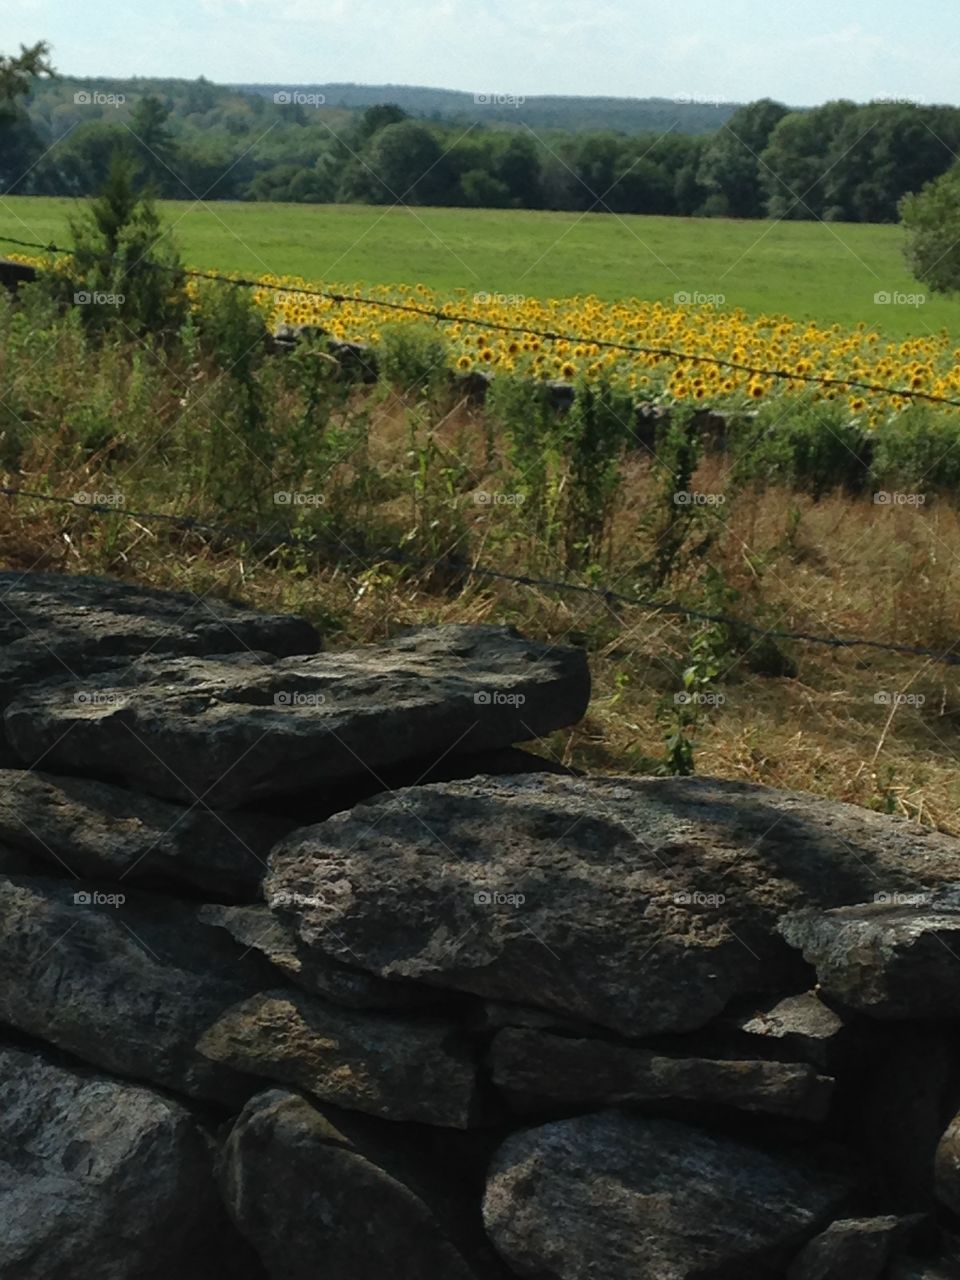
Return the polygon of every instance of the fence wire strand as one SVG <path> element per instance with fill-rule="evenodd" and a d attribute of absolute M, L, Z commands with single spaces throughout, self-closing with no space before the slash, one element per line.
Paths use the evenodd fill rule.
<path fill-rule="evenodd" d="M 770 628 L 729 615 L 697 609 L 673 600 L 664 601 L 635 596 L 603 587 L 508 572 L 448 557 L 416 557 L 395 549 L 364 551 L 346 546 L 338 540 L 342 554 L 368 569 L 387 562 L 418 570 L 445 571 L 463 577 L 595 598 L 610 608 L 620 606 L 729 627 L 739 632 L 770 639 L 812 644 L 839 649 L 864 648 L 906 656 L 922 657 L 950 665 L 960 665 L 960 640 L 943 650 L 856 637 L 846 637 Z M 194 517 L 92 503 L 12 486 L 0 486 L 0 495 L 12 500 L 22 498 L 70 507 L 84 513 L 166 524 L 180 530 L 272 550 L 293 547 L 317 551 L 325 550 L 322 535 L 304 535 L 272 530 L 253 530 Z"/>

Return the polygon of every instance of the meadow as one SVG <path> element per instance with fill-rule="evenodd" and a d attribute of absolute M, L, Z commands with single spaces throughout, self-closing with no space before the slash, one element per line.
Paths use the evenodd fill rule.
<path fill-rule="evenodd" d="M 960 636 L 960 414 L 897 409 L 874 428 L 851 392 L 830 403 L 753 379 L 723 451 L 689 413 L 724 391 L 706 376 L 679 385 L 674 361 L 635 374 L 672 411 L 650 447 L 637 447 L 631 407 L 641 389 L 598 364 L 596 352 L 552 349 L 542 374 L 572 363 L 573 406 L 566 416 L 548 409 L 545 386 L 526 375 L 541 352 L 492 348 L 478 326 L 381 325 L 377 384 L 351 384 L 318 342 L 268 358 L 263 323 L 278 318 L 270 283 L 291 276 L 434 304 L 481 306 L 480 316 L 588 325 L 799 367 L 872 372 L 896 384 L 960 392 L 960 353 L 929 322 L 949 324 L 951 303 L 874 305 L 872 290 L 915 292 L 900 266 L 897 228 L 335 208 L 165 205 L 189 264 L 269 278 L 259 291 L 191 284 L 183 310 L 162 339 L 72 301 L 74 281 L 55 277 L 0 303 L 0 483 L 72 500 L 65 508 L 28 496 L 0 505 L 0 550 L 7 566 L 99 573 L 307 613 L 334 647 L 380 638 L 404 625 L 440 621 L 510 621 L 529 634 L 586 647 L 596 687 L 589 718 L 537 748 L 570 765 L 611 773 L 702 772 L 806 790 L 958 830 L 956 768 L 960 734 L 959 668 L 925 658 L 796 644 L 609 602 L 482 579 L 457 566 L 479 562 L 503 571 L 600 585 L 720 613 L 765 627 L 877 639 L 953 652 Z M 66 202 L 0 200 L 0 230 L 25 239 L 67 240 Z M 348 300 L 326 316 L 314 300 L 283 294 L 295 320 L 321 321 L 333 334 L 377 337 L 378 312 Z M 140 520 L 132 513 L 147 510 L 307 538 L 294 549 Z M 464 362 L 501 370 L 482 409 L 451 376 Z M 673 293 L 721 292 L 724 279 L 740 282 L 724 304 L 676 308 Z M 635 236 L 681 265 L 682 290 Z M 484 309 L 473 292 L 521 295 Z M 622 264 L 644 255 L 644 284 Z M 419 567 L 397 565 L 397 548 Z"/>
<path fill-rule="evenodd" d="M 852 327 L 861 322 L 888 338 L 922 337 L 957 328 L 958 304 L 950 299 L 929 297 L 920 305 L 899 301 L 877 304 L 877 293 L 906 299 L 924 292 L 908 274 L 903 255 L 903 232 L 898 226 L 811 222 L 775 222 L 440 208 L 385 208 L 339 205 L 161 202 L 161 213 L 175 234 L 188 265 L 251 275 L 296 275 L 315 282 L 348 281 L 365 286 L 420 283 L 442 295 L 456 290 L 543 299 L 593 295 L 607 302 L 633 298 L 672 305 L 677 294 L 723 297 L 722 307 L 754 314 L 784 313 L 796 321 Z M 4 197 L 0 199 L 0 235 L 69 245 L 68 220 L 80 202 L 42 197 Z"/>

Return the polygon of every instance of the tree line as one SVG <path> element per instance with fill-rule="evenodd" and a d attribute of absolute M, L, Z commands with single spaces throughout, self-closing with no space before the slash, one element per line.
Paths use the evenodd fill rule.
<path fill-rule="evenodd" d="M 396 103 L 354 109 L 304 101 L 310 94 L 284 95 L 289 102 L 200 81 L 70 81 L 53 78 L 45 44 L 0 62 L 0 183 L 6 193 L 69 196 L 96 195 L 106 184 L 113 154 L 120 149 L 135 159 L 140 182 L 159 197 L 294 202 L 434 205 L 700 216 L 895 222 L 902 198 L 949 171 L 960 148 L 960 108 L 900 102 L 856 103 L 842 100 L 799 111 L 765 98 L 739 108 L 713 133 L 536 130 L 500 122 L 466 126 L 412 117 Z"/>

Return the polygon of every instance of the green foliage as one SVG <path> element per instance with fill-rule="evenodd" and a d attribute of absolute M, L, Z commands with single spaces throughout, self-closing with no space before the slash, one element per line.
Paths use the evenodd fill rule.
<path fill-rule="evenodd" d="M 928 406 L 915 404 L 891 419 L 875 436 L 871 471 L 875 489 L 922 494 L 935 490 L 956 494 L 960 488 L 960 422 L 956 413 L 938 414 Z"/>
<path fill-rule="evenodd" d="M 700 162 L 699 181 L 713 196 L 722 198 L 724 213 L 734 217 L 755 218 L 764 216 L 766 212 L 761 176 L 762 172 L 760 157 L 774 129 L 788 113 L 788 108 L 769 99 L 763 99 L 740 108 L 705 145 Z"/>
<path fill-rule="evenodd" d="M 934 292 L 952 294 L 960 291 L 960 164 L 951 169 L 918 193 L 906 196 L 901 205 L 902 222 L 907 234 L 906 258 L 915 277 Z"/>
<path fill-rule="evenodd" d="M 572 568 L 579 568 L 599 560 L 622 482 L 622 460 L 627 443 L 631 439 L 634 409 L 632 396 L 603 382 L 578 384 L 570 412 L 561 421 L 559 440 L 566 466 L 562 520 L 565 533 L 566 564 Z"/>
<path fill-rule="evenodd" d="M 734 437 L 734 483 L 739 485 L 755 481 L 780 483 L 818 499 L 827 493 L 842 487 L 852 492 L 861 492 L 869 481 L 869 460 L 866 437 L 843 401 L 818 399 L 812 394 L 794 398 L 786 410 L 782 404 L 772 403 L 761 408 L 754 419 L 745 421 Z"/>
<path fill-rule="evenodd" d="M 21 45 L 19 55 L 0 55 L 0 101 L 10 103 L 29 92 L 34 78 L 43 77 L 52 78 L 56 74 L 49 60 L 50 46 L 46 41 L 40 41 L 29 47 Z"/>
<path fill-rule="evenodd" d="M 652 466 L 658 485 L 658 497 L 642 523 L 652 547 L 652 552 L 640 568 L 641 578 L 656 591 L 669 581 L 687 556 L 688 543 L 692 535 L 703 528 L 705 521 L 717 522 L 712 508 L 689 501 L 689 497 L 695 489 L 694 477 L 701 458 L 702 442 L 690 407 L 673 409 L 666 427 L 658 431 Z M 700 555 L 710 543 L 715 532 L 711 528 L 699 550 Z"/>
<path fill-rule="evenodd" d="M 101 195 L 80 216 L 72 219 L 73 255 L 72 281 L 66 284 L 75 305 L 80 307 L 88 332 L 103 334 L 123 328 L 127 333 L 170 337 L 182 323 L 187 309 L 179 253 L 162 224 L 151 199 L 135 194 L 133 162 L 127 154 L 115 151 L 107 184 Z"/>
<path fill-rule="evenodd" d="M 380 374 L 383 380 L 405 394 L 428 397 L 438 395 L 449 383 L 449 354 L 447 344 L 441 331 L 430 324 L 395 324 L 383 325 L 377 352 Z"/>

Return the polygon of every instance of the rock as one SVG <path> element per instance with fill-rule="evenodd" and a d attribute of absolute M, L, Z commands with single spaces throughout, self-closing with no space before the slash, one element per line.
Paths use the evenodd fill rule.
<path fill-rule="evenodd" d="M 960 1015 L 960 882 L 933 893 L 923 891 L 894 895 L 891 902 L 871 902 L 825 911 L 809 908 L 789 914 L 780 926 L 784 936 L 814 966 L 822 988 L 833 998 L 872 1017 L 885 1019 L 954 1018 Z"/>
<path fill-rule="evenodd" d="M 202 654 L 257 650 L 279 655 L 315 653 L 320 639 L 312 626 L 300 617 L 265 615 L 206 596 L 160 591 L 97 577 L 9 571 L 0 573 L 0 702 L 5 703 L 27 685 L 51 675 L 71 686 L 78 698 L 90 693 L 84 679 L 101 668 L 105 659 L 148 654 Z"/>
<path fill-rule="evenodd" d="M 695 1030 L 717 1016 L 734 997 L 749 993 L 798 990 L 810 973 L 775 931 L 783 913 L 813 903 L 826 907 L 860 899 L 880 881 L 895 887 L 960 877 L 960 842 L 866 811 L 746 784 L 701 778 L 629 779 L 533 776 L 456 782 L 413 788 L 371 801 L 289 837 L 272 852 L 264 894 L 309 949 L 393 980 L 405 979 L 542 1009 L 595 1023 L 632 1038 Z"/>
<path fill-rule="evenodd" d="M 260 993 L 224 1011 L 198 1040 L 197 1048 L 212 1062 L 231 1069 L 307 1090 L 323 1101 L 383 1118 L 465 1129 L 480 1120 L 475 1067 L 471 1053 L 452 1025 L 434 1018 L 407 1019 L 340 1008 L 298 991 L 277 990 Z"/>
<path fill-rule="evenodd" d="M 320 1258 L 324 1280 L 425 1280 L 470 1280 L 505 1275 L 483 1239 L 478 1215 L 479 1190 L 473 1202 L 477 1220 L 474 1230 L 446 1202 L 466 1181 L 464 1162 L 421 1161 L 411 1156 L 407 1131 L 343 1113 L 336 1117 L 315 1108 L 298 1095 L 273 1089 L 252 1099 L 237 1119 L 225 1147 L 220 1174 L 224 1199 L 240 1231 L 254 1244 L 272 1276 L 293 1280 L 316 1280 Z"/>
<path fill-rule="evenodd" d="M 869 1280 L 880 1280 L 897 1237 L 903 1234 L 903 1223 L 895 1215 L 874 1218 L 836 1220 L 821 1234 L 809 1242 L 793 1262 L 787 1274 L 787 1280 Z"/>
<path fill-rule="evenodd" d="M 328 345 L 328 350 L 338 363 L 343 376 L 370 386 L 377 382 L 379 377 L 379 365 L 377 353 L 367 344 L 335 340 L 331 340 Z"/>
<path fill-rule="evenodd" d="M 26 692 L 4 715 L 10 742 L 24 764 L 42 758 L 45 767 L 120 781 L 159 796 L 193 804 L 200 796 L 211 807 L 230 808 L 267 796 L 337 785 L 344 780 L 369 777 L 413 759 L 493 750 L 573 724 L 584 714 L 589 696 L 589 675 L 583 651 L 526 641 L 511 628 L 494 626 L 445 626 L 423 629 L 375 647 L 304 658 L 281 659 L 247 653 L 205 658 L 144 659 L 98 676 L 98 687 L 80 704 L 68 685 L 48 685 Z"/>
<path fill-rule="evenodd" d="M 181 887 L 229 901 L 257 899 L 269 849 L 292 825 L 282 820 L 237 814 L 216 814 L 197 807 L 187 810 L 107 784 L 22 771 L 0 770 L 0 841 L 21 851 L 19 866 L 24 873 L 56 874 L 167 887 Z"/>
<path fill-rule="evenodd" d="M 853 1177 L 825 1160 L 821 1164 L 795 1155 L 777 1155 L 673 1121 L 634 1117 L 607 1111 L 549 1124 L 510 1136 L 493 1158 L 484 1205 L 485 1224 L 495 1246 L 516 1276 L 557 1280 L 641 1280 L 692 1280 L 701 1276 L 766 1274 L 764 1266 L 783 1265 L 833 1213 L 853 1187 Z"/>
<path fill-rule="evenodd" d="M 231 906 L 210 904 L 200 907 L 199 916 L 204 923 L 225 929 L 245 949 L 253 948 L 267 958 L 284 977 L 305 991 L 349 1008 L 389 1010 L 408 1010 L 432 1007 L 444 1001 L 443 993 L 409 983 L 388 981 L 329 959 L 318 952 L 307 952 L 299 943 L 294 933 L 265 905 Z"/>
<path fill-rule="evenodd" d="M 37 268 L 30 264 L 4 259 L 0 263 L 0 285 L 15 296 L 20 285 L 24 283 L 33 283 L 37 278 Z"/>
<path fill-rule="evenodd" d="M 147 1089 L 86 1071 L 63 1068 L 36 1053 L 0 1047 L 0 1273 L 7 1280 L 167 1280 L 173 1275 L 185 1280 L 237 1280 L 261 1275 L 226 1218 L 219 1200 L 207 1144 L 185 1108 Z"/>
<path fill-rule="evenodd" d="M 603 1030 L 593 1024 L 550 1011 L 528 1006 L 515 1005 L 507 1002 L 486 1000 L 482 1002 L 471 1011 L 469 1022 L 471 1029 L 481 1035 L 489 1035 L 504 1028 L 523 1028 L 535 1030 L 557 1031 L 575 1035 L 593 1036 Z"/>
<path fill-rule="evenodd" d="M 483 370 L 476 369 L 463 373 L 454 373 L 452 379 L 455 394 L 462 396 L 471 406 L 481 407 L 485 404 L 489 390 L 493 380 L 493 375 Z"/>
<path fill-rule="evenodd" d="M 936 1198 L 955 1214 L 960 1214 L 960 1113 L 951 1122 L 940 1139 L 936 1149 L 934 1169 Z"/>
<path fill-rule="evenodd" d="M 489 1055 L 493 1081 L 516 1111 L 524 1112 L 677 1101 L 721 1106 L 818 1122 L 827 1116 L 834 1082 L 805 1064 L 670 1057 L 627 1045 L 521 1029 L 504 1029 L 495 1038 Z"/>
<path fill-rule="evenodd" d="M 829 1073 L 833 1072 L 853 1040 L 852 1030 L 847 1019 L 824 1003 L 815 990 L 797 995 L 754 1000 L 737 1011 L 724 1015 L 723 1021 L 750 1038 L 763 1041 L 777 1053 L 784 1053 L 812 1064 Z"/>
<path fill-rule="evenodd" d="M 155 1083 L 192 1096 L 227 1104 L 245 1102 L 255 1083 L 199 1054 L 196 1043 L 220 1016 L 270 983 L 273 970 L 255 953 L 245 954 L 223 930 L 202 926 L 191 908 L 172 899 L 124 891 L 125 901 L 118 904 L 103 900 L 117 896 L 116 885 L 103 892 L 86 884 L 25 877 L 0 878 L 0 1021 L 55 1045 L 105 1070 Z"/>

